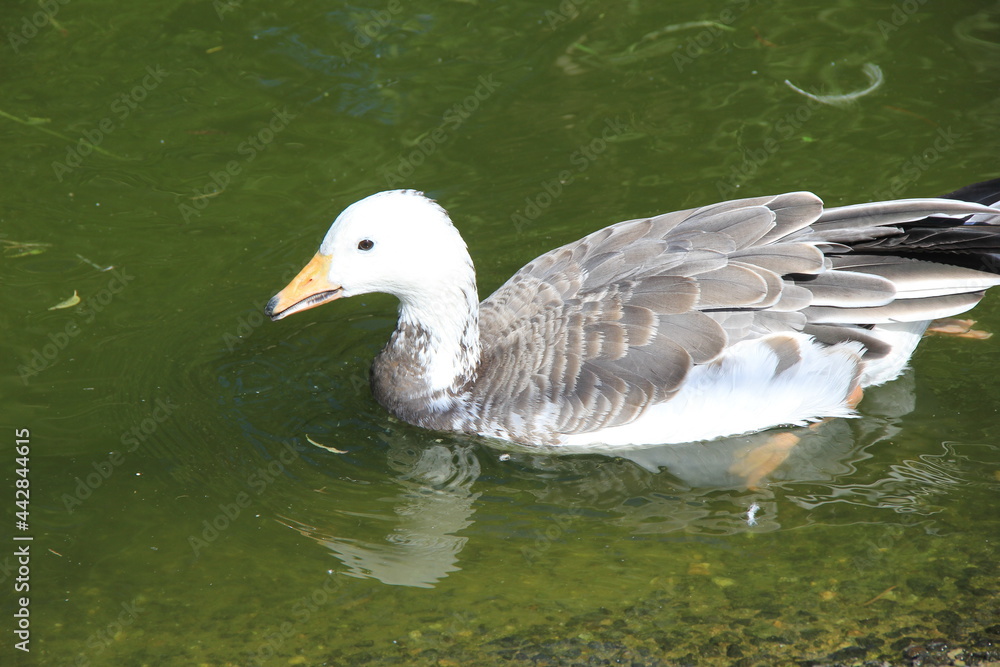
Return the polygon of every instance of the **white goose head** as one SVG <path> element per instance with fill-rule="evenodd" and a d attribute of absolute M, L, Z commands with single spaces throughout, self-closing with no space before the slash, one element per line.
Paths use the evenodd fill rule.
<path fill-rule="evenodd" d="M 401 300 L 401 319 L 428 324 L 427 320 L 457 318 L 459 313 L 438 312 L 450 308 L 467 309 L 470 298 L 473 308 L 477 305 L 474 270 L 466 245 L 444 209 L 420 192 L 413 190 L 395 190 L 374 194 L 351 205 L 337 217 L 320 245 L 319 251 L 301 272 L 280 292 L 268 302 L 265 313 L 276 320 L 339 298 L 374 292 L 390 293 Z"/>

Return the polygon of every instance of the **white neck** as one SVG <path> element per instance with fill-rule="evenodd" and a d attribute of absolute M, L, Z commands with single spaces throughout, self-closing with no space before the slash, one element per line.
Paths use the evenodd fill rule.
<path fill-rule="evenodd" d="M 474 377 L 480 358 L 480 344 L 478 320 L 479 303 L 473 274 L 471 280 L 456 284 L 442 285 L 431 294 L 401 298 L 399 313 L 399 333 L 405 336 L 409 332 L 426 334 L 426 341 L 413 341 L 393 340 L 394 343 L 407 345 L 416 342 L 419 352 L 417 362 L 422 368 L 429 392 L 434 393 L 456 389 Z"/>

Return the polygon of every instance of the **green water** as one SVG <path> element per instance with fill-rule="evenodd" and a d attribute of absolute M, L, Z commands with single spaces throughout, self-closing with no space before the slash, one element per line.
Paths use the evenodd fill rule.
<path fill-rule="evenodd" d="M 936 195 L 997 174 L 1000 122 L 1000 7 L 988 3 L 732 2 L 407 3 L 165 2 L 153 6 L 50 1 L 7 3 L 2 26 L 2 97 L 0 125 L 5 180 L 0 208 L 0 305 L 5 485 L 0 572 L 4 665 L 214 665 L 773 664 L 884 659 L 900 664 L 906 646 L 936 639 L 986 652 L 1000 639 L 998 590 L 1000 342 L 929 338 L 903 379 L 867 394 L 860 419 L 832 422 L 812 433 L 758 489 L 747 489 L 727 471 L 734 452 L 753 438 L 626 457 L 503 455 L 486 442 L 422 431 L 388 418 L 367 393 L 366 368 L 393 328 L 396 304 L 384 295 L 350 299 L 275 323 L 263 322 L 262 306 L 314 252 L 329 223 L 346 204 L 388 186 L 423 188 L 449 209 L 471 247 L 484 297 L 531 257 L 611 222 L 736 197 L 812 188 L 833 205 L 889 196 Z M 30 536 L 30 654 L 13 649 L 20 598 L 13 535 Z M 30 515 L 27 531 L 15 528 L 16 429 L 30 429 Z M 826 95 L 864 89 L 867 62 L 882 68 L 883 86 L 849 106 L 820 106 L 782 83 Z M 1000 332 L 1000 294 L 991 294 L 975 312 L 979 328 Z M 50 311 L 76 292 L 79 305 Z"/>

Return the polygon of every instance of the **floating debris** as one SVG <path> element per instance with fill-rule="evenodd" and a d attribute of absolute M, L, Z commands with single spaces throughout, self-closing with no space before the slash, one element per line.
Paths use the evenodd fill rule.
<path fill-rule="evenodd" d="M 700 41 L 704 35 L 710 43 L 725 32 L 737 32 L 736 28 L 721 22 L 708 20 L 700 20 L 667 25 L 647 33 L 623 50 L 607 54 L 603 41 L 597 48 L 585 45 L 586 35 L 569 45 L 563 54 L 556 59 L 556 65 L 568 76 L 578 75 L 587 71 L 588 67 L 621 67 L 648 60 L 672 56 L 677 61 L 679 44 L 674 34 L 701 29 L 697 36 L 688 38 L 688 44 L 696 46 L 700 49 L 704 48 Z M 690 61 L 686 56 L 679 56 Z"/>
<path fill-rule="evenodd" d="M 116 268 L 112 265 L 103 267 L 77 253 L 76 255 L 80 260 L 98 270 L 98 271 L 105 272 Z"/>
<path fill-rule="evenodd" d="M 65 300 L 49 308 L 50 311 L 54 310 L 70 308 L 79 304 L 81 300 L 76 290 L 75 289 L 73 295 Z"/>
<path fill-rule="evenodd" d="M 306 440 L 315 446 L 337 454 L 343 454 L 348 453 L 347 450 L 341 450 L 334 447 L 324 445 L 316 442 L 307 435 L 305 435 Z"/>
<path fill-rule="evenodd" d="M 758 504 L 754 501 L 748 509 L 746 514 L 747 516 L 746 522 L 748 526 L 752 526 L 757 525 L 756 515 L 760 508 Z"/>
<path fill-rule="evenodd" d="M 194 201 L 199 200 L 206 199 L 220 195 L 225 189 L 218 189 L 212 192 L 201 194 L 190 197 L 190 200 Z"/>
<path fill-rule="evenodd" d="M 756 27 L 752 26 L 755 38 L 758 42 L 767 47 L 776 47 L 777 45 L 763 37 L 760 31 Z"/>
<path fill-rule="evenodd" d="M 627 48 L 627 52 L 633 52 L 643 43 L 657 39 L 665 35 L 680 31 L 702 28 L 724 31 L 735 32 L 736 29 L 728 25 L 714 21 L 706 20 L 695 21 L 672 24 L 646 34 L 636 43 Z"/>
<path fill-rule="evenodd" d="M 47 243 L 27 243 L 8 240 L 0 240 L 0 242 L 3 246 L 3 255 L 6 257 L 15 258 L 41 254 L 52 245 Z"/>
<path fill-rule="evenodd" d="M 598 52 L 591 48 L 579 42 L 573 42 L 567 50 L 568 53 L 571 50 L 578 50 L 583 52 L 589 55 L 595 56 L 599 56 Z"/>
<path fill-rule="evenodd" d="M 907 109 L 891 105 L 882 105 L 885 109 L 909 115 L 922 121 L 933 127 L 940 128 L 939 124 L 923 115 L 907 110 Z"/>
<path fill-rule="evenodd" d="M 70 143 L 89 146 L 95 151 L 108 157 L 120 160 L 129 160 L 130 158 L 122 157 L 104 149 L 97 145 L 82 138 L 74 140 L 65 135 L 41 126 L 49 119 L 42 119 L 29 117 L 28 119 L 19 118 L 0 109 L 0 117 L 6 118 L 12 121 L 28 126 L 33 127 L 42 132 L 61 139 Z"/>
<path fill-rule="evenodd" d="M 54 15 L 54 11 L 50 11 L 46 9 L 41 1 L 39 1 L 39 5 L 43 8 L 51 25 L 58 30 L 59 33 L 64 37 L 68 36 L 69 32 L 59 21 L 57 21 Z"/>
<path fill-rule="evenodd" d="M 878 66 L 868 63 L 863 66 L 862 70 L 869 79 L 869 86 L 862 90 L 850 93 L 838 95 L 816 95 L 805 91 L 799 88 L 786 79 L 784 83 L 792 89 L 802 95 L 818 102 L 825 104 L 837 106 L 849 104 L 864 96 L 873 92 L 883 84 L 884 78 L 881 70 Z"/>

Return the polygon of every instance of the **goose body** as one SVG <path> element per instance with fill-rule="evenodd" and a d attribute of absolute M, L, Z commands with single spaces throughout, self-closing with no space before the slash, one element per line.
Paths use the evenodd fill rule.
<path fill-rule="evenodd" d="M 535 258 L 483 302 L 478 301 L 474 268 L 466 246 L 444 209 L 416 190 L 380 192 L 351 205 L 335 220 L 312 261 L 265 308 L 275 320 L 338 298 L 376 291 L 391 293 L 400 299 L 398 326 L 371 369 L 372 392 L 380 404 L 402 420 L 430 429 L 478 434 L 531 446 L 606 449 L 702 440 L 851 414 L 862 389 L 899 376 L 930 321 L 971 310 L 989 287 L 1000 284 L 991 255 L 1000 249 L 1000 209 L 1000 180 L 967 187 L 946 199 L 909 199 L 828 208 L 811 192 L 799 192 L 727 202 L 615 224 Z"/>

